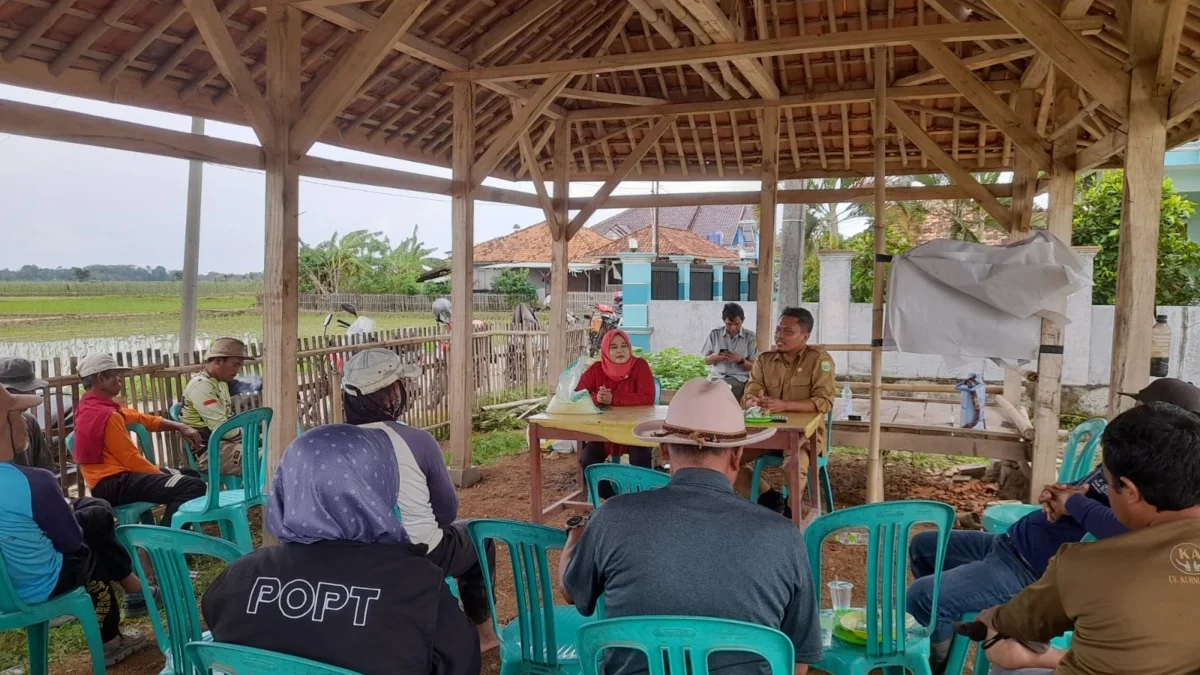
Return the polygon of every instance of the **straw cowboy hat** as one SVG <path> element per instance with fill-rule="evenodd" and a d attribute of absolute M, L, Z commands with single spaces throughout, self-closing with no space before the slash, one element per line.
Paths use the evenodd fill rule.
<path fill-rule="evenodd" d="M 235 358 L 246 359 L 248 358 L 246 345 L 241 341 L 234 338 L 224 337 L 215 340 L 206 352 L 204 358 L 206 362 L 211 360 L 223 358 Z"/>
<path fill-rule="evenodd" d="M 743 412 L 726 383 L 697 378 L 689 381 L 680 388 L 670 403 L 665 420 L 654 420 L 641 423 L 634 427 L 632 434 L 640 440 L 663 444 L 695 445 L 702 447 L 727 448 L 747 446 L 763 441 L 776 433 L 773 427 L 748 434 L 745 424 Z"/>
<path fill-rule="evenodd" d="M 26 428 L 19 412 L 34 408 L 42 402 L 41 396 L 23 394 L 16 394 L 9 392 L 5 387 L 0 387 L 0 461 L 8 461 L 12 459 L 17 449 L 25 449 Z M 10 415 L 15 411 L 18 415 Z M 15 446 L 19 441 L 20 447 Z"/>

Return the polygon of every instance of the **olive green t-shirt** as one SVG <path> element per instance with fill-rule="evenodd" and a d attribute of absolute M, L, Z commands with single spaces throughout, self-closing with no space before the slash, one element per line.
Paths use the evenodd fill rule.
<path fill-rule="evenodd" d="M 1196 631 L 1200 623 L 1200 518 L 1169 522 L 1096 542 L 1063 545 L 1041 578 L 995 612 L 994 625 L 999 634 L 1028 641 L 1045 642 L 1069 630 L 1074 630 L 1073 645 L 1054 672 L 1059 675 L 1194 675 L 1200 672 L 1200 643 Z"/>

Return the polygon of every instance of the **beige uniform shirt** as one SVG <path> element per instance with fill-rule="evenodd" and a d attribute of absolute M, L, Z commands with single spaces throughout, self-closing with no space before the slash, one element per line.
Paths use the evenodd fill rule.
<path fill-rule="evenodd" d="M 754 363 L 749 382 L 746 386 L 743 398 L 767 396 L 791 402 L 812 400 L 820 414 L 828 413 L 832 408 L 835 395 L 835 371 L 832 357 L 821 348 L 809 345 L 792 357 L 777 351 L 764 351 Z M 814 437 L 814 446 L 823 451 L 825 446 L 825 425 L 822 424 Z"/>
<path fill-rule="evenodd" d="M 1200 624 L 1200 520 L 1192 519 L 1170 522 L 1092 543 L 1066 544 L 1059 550 L 1042 577 L 996 611 L 993 623 L 1000 634 L 1029 641 L 1047 642 L 1066 631 L 1075 630 L 1071 648 L 1055 670 L 1056 675 L 1193 675 L 1200 672 L 1200 641 L 1196 636 L 1196 626 Z"/>

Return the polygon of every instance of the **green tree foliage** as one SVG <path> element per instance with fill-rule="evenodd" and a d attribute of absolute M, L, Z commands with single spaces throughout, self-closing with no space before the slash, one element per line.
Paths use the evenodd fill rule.
<path fill-rule="evenodd" d="M 1093 304 L 1115 304 L 1120 225 L 1124 196 L 1123 171 L 1109 171 L 1085 184 L 1077 182 L 1077 197 L 1074 214 L 1074 226 L 1071 244 L 1077 246 L 1097 246 L 1101 249 L 1095 260 L 1093 287 Z M 1195 205 L 1177 192 L 1168 178 L 1163 185 L 1158 254 L 1156 303 L 1162 305 L 1190 305 L 1200 301 L 1200 246 L 1187 238 L 1188 218 L 1195 212 Z"/>
<path fill-rule="evenodd" d="M 493 280 L 491 288 L 492 292 L 513 296 L 514 302 L 534 302 L 537 298 L 536 288 L 529 280 L 529 273 L 527 269 L 521 268 L 506 268 Z"/>
<path fill-rule="evenodd" d="M 341 237 L 337 232 L 328 240 L 315 245 L 301 244 L 299 267 L 300 285 L 302 292 L 329 294 L 334 293 L 395 294 L 426 294 L 425 285 L 418 281 L 419 275 L 444 261 L 433 256 L 435 249 L 426 248 L 418 236 L 418 230 L 414 228 L 412 235 L 393 248 L 388 238 L 381 233 L 364 230 L 352 231 Z"/>
<path fill-rule="evenodd" d="M 874 246 L 873 231 L 870 227 L 857 234 L 841 241 L 841 248 L 854 251 L 855 255 L 851 262 L 851 303 L 867 303 L 872 302 L 874 273 Z M 893 220 L 905 217 L 902 212 L 889 210 L 888 217 L 887 239 L 885 249 L 888 254 L 898 255 L 913 247 L 914 239 L 906 228 L 891 224 Z M 804 273 L 804 288 L 803 299 L 807 302 L 819 302 L 819 281 L 820 267 L 819 258 L 815 257 L 806 263 Z"/>

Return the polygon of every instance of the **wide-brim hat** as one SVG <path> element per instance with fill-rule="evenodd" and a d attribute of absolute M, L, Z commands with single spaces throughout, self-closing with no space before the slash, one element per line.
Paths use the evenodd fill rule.
<path fill-rule="evenodd" d="M 765 440 L 776 432 L 775 427 L 749 432 L 746 427 L 743 412 L 728 385 L 722 381 L 710 381 L 701 377 L 687 381 L 677 392 L 669 405 L 666 419 L 643 422 L 634 427 L 631 434 L 640 440 L 653 443 L 692 445 L 703 447 L 728 448 L 752 445 Z"/>
<path fill-rule="evenodd" d="M 49 386 L 45 380 L 37 378 L 33 362 L 26 359 L 15 357 L 0 358 L 0 386 L 14 392 L 23 393 L 31 392 Z"/>
<path fill-rule="evenodd" d="M 247 348 L 243 342 L 234 338 L 224 337 L 215 340 L 206 352 L 204 358 L 205 361 L 222 358 L 237 358 L 248 359 Z"/>
<path fill-rule="evenodd" d="M 88 377 L 111 371 L 127 371 L 132 369 L 126 366 L 120 365 L 115 358 L 108 354 L 92 354 L 84 357 L 78 364 L 77 372 L 80 377 Z"/>

